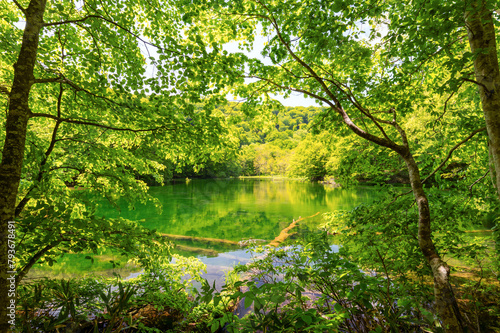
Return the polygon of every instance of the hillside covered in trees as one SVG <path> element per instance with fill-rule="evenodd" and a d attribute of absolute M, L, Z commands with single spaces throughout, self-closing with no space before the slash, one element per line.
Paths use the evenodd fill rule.
<path fill-rule="evenodd" d="M 195 166 L 186 166 L 182 168 L 183 172 L 171 174 L 175 177 L 219 177 L 256 176 L 273 175 L 309 178 L 313 180 L 321 180 L 325 175 L 325 165 L 320 166 L 321 170 L 301 172 L 293 167 L 300 168 L 298 159 L 294 159 L 296 150 L 302 148 L 306 141 L 311 142 L 312 138 L 313 126 L 313 119 L 321 113 L 321 108 L 313 107 L 283 107 L 271 110 L 263 117 L 253 118 L 246 115 L 241 109 L 241 104 L 229 101 L 228 104 L 217 109 L 224 114 L 231 130 L 231 134 L 237 141 L 237 146 L 227 150 L 224 158 L 218 161 L 210 160 L 195 173 Z M 309 158 L 314 159 L 315 147 L 311 147 Z M 318 158 L 324 160 L 323 156 Z"/>
<path fill-rule="evenodd" d="M 225 154 L 218 160 L 209 160 L 201 165 L 183 165 L 177 173 L 172 162 L 169 173 L 165 173 L 165 179 L 191 177 L 212 177 L 219 178 L 245 176 L 284 176 L 319 181 L 328 180 L 339 185 L 348 185 L 354 183 L 376 184 L 387 183 L 409 184 L 409 178 L 403 160 L 389 151 L 369 142 L 364 142 L 351 133 L 340 129 L 333 132 L 321 123 L 327 110 L 317 107 L 280 107 L 268 110 L 266 115 L 255 118 L 247 116 L 241 109 L 241 104 L 229 101 L 227 105 L 217 108 L 224 116 L 236 145 L 226 147 Z M 436 185 L 444 180 L 445 186 L 457 186 L 457 181 L 481 177 L 480 170 L 487 170 L 485 156 L 478 155 L 481 150 L 484 154 L 485 136 L 480 134 L 473 140 L 467 140 L 466 146 L 446 159 L 447 147 L 453 148 L 450 136 L 456 135 L 461 122 L 464 122 L 456 106 L 448 106 L 447 118 L 438 120 L 442 123 L 438 129 L 431 115 L 425 113 L 425 109 L 416 107 L 404 122 L 405 126 L 414 137 L 432 137 L 424 144 L 416 144 L 415 148 L 421 158 L 425 159 L 425 172 L 431 173 L 436 164 L 430 162 L 438 157 L 444 162 L 443 167 L 427 183 Z M 469 116 L 469 124 L 475 120 Z"/>

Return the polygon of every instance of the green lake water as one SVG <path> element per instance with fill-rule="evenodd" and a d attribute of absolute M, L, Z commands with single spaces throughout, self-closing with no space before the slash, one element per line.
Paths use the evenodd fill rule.
<path fill-rule="evenodd" d="M 177 181 L 161 187 L 150 187 L 150 194 L 159 199 L 163 207 L 160 215 L 154 207 L 146 205 L 136 205 L 134 210 L 127 210 L 127 204 L 123 204 L 120 212 L 110 206 L 104 205 L 99 213 L 108 217 L 120 216 L 133 220 L 143 220 L 146 227 L 168 234 L 229 240 L 236 242 L 252 239 L 271 241 L 295 219 L 329 211 L 348 210 L 363 202 L 369 202 L 378 196 L 378 190 L 373 188 L 355 188 L 345 189 L 328 187 L 320 184 L 282 179 L 194 180 L 188 181 Z M 67 277 L 84 275 L 92 272 L 103 274 L 119 273 L 122 277 L 133 276 L 139 272 L 137 268 L 126 265 L 113 268 L 110 260 L 119 261 L 120 256 L 109 252 L 105 252 L 95 258 L 94 263 L 85 258 L 86 254 L 65 255 L 51 268 L 34 268 L 31 277 L 48 276 Z M 250 258 L 246 250 L 234 245 L 191 241 L 175 241 L 182 247 L 175 249 L 179 254 L 198 256 L 208 267 L 207 278 L 220 276 L 222 272 L 235 264 L 247 262 Z M 303 222 L 296 229 L 299 235 L 313 230 L 323 221 L 320 214 Z"/>

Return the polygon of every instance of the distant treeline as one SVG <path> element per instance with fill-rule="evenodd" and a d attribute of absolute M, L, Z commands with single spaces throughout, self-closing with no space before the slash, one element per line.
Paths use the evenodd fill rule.
<path fill-rule="evenodd" d="M 363 142 L 351 134 L 340 129 L 323 128 L 321 119 L 327 115 L 327 110 L 317 107 L 286 107 L 256 116 L 241 109 L 238 103 L 231 102 L 219 108 L 224 114 L 233 137 L 239 144 L 235 147 L 221 147 L 225 152 L 222 158 L 208 160 L 201 164 L 185 164 L 180 166 L 170 161 L 163 162 L 167 166 L 162 177 L 166 180 L 180 178 L 222 178 L 244 176 L 261 176 L 276 175 L 301 178 L 312 180 L 323 180 L 334 177 L 336 181 L 348 182 L 352 181 L 405 182 L 406 178 L 404 174 L 402 161 L 380 154 L 381 149 L 369 143 Z M 152 185 L 157 184 L 156 177 L 140 177 Z M 366 166 L 362 168 L 351 168 L 356 163 Z M 362 155 L 368 155 L 364 163 L 360 161 Z"/>
<path fill-rule="evenodd" d="M 226 151 L 223 158 L 208 160 L 203 164 L 179 166 L 172 162 L 165 162 L 169 167 L 164 170 L 164 179 L 181 178 L 220 178 L 244 176 L 277 175 L 299 177 L 304 177 L 314 180 L 323 179 L 327 173 L 325 166 L 325 150 L 322 143 L 312 136 L 312 120 L 322 113 L 322 109 L 317 107 L 287 107 L 280 110 L 274 110 L 265 118 L 261 115 L 257 117 L 246 114 L 240 109 L 240 104 L 231 102 L 219 108 L 225 115 L 232 134 L 239 143 L 237 147 L 220 147 Z M 147 179 L 142 178 L 151 184 L 156 184 L 156 178 L 152 176 Z"/>

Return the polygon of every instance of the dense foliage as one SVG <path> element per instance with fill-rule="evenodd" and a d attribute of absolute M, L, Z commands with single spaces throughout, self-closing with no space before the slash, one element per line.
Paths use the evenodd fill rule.
<path fill-rule="evenodd" d="M 196 291 L 193 287 L 192 282 L 202 283 L 200 275 L 206 268 L 198 259 L 179 257 L 175 257 L 175 262 L 171 262 L 167 256 L 155 257 L 155 263 L 136 278 L 124 281 L 118 276 L 113 278 L 89 277 L 77 280 L 43 280 L 23 285 L 19 288 L 21 313 L 18 318 L 20 323 L 16 328 L 15 332 L 58 332 L 62 329 L 74 332 L 154 332 L 191 331 L 193 326 L 198 332 L 206 329 L 215 316 L 221 315 L 230 308 L 210 305 L 196 299 Z M 188 278 L 184 278 L 188 273 Z"/>
<path fill-rule="evenodd" d="M 0 116 L 2 160 L 0 166 L 0 304 L 8 304 L 16 298 L 8 293 L 8 271 L 14 271 L 16 288 L 36 262 L 50 264 L 62 254 L 111 248 L 143 266 L 146 271 L 136 282 L 49 282 L 22 287 L 17 300 L 24 320 L 20 330 L 92 329 L 96 331 L 148 329 L 130 313 L 150 306 L 157 312 L 164 306 L 180 313 L 177 330 L 189 330 L 185 319 L 195 315 L 199 330 L 208 329 L 299 331 L 350 330 L 354 331 L 441 330 L 451 332 L 482 331 L 498 317 L 498 309 L 476 296 L 485 290 L 482 278 L 498 278 L 500 165 L 500 81 L 495 32 L 499 22 L 496 1 L 476 0 L 462 2 L 338 1 L 211 0 L 135 1 L 0 0 L 0 108 L 7 111 Z M 318 180 L 329 179 L 346 186 L 363 180 L 375 183 L 411 182 L 413 197 L 381 187 L 388 197 L 373 205 L 327 215 L 324 229 L 336 234 L 343 246 L 337 255 L 317 239 L 286 251 L 278 250 L 250 267 L 259 269 L 254 279 L 268 281 L 261 286 L 252 279 L 234 284 L 249 290 L 229 291 L 212 299 L 210 291 L 195 303 L 181 280 L 182 271 L 169 264 L 168 243 L 135 220 L 104 218 L 96 213 L 103 198 L 113 205 L 122 197 L 133 203 L 151 201 L 147 184 L 162 184 L 165 178 L 196 175 L 218 177 L 245 175 L 284 175 Z M 272 98 L 275 94 L 301 93 L 321 103 L 321 108 L 284 108 Z M 473 289 L 459 288 L 449 264 L 454 260 L 475 270 Z M 255 312 L 242 320 L 222 311 L 242 295 Z M 497 246 L 464 236 L 464 229 L 491 229 Z M 7 235 L 15 220 L 15 264 Z M 0 332 L 9 330 L 6 307 L 0 309 Z M 261 38 L 266 39 L 259 58 L 248 53 Z M 225 43 L 239 41 L 241 52 L 227 53 Z M 240 105 L 225 101 L 228 93 L 245 101 Z M 305 291 L 315 294 L 307 303 L 303 297 Z M 209 316 L 215 308 L 220 317 Z"/>

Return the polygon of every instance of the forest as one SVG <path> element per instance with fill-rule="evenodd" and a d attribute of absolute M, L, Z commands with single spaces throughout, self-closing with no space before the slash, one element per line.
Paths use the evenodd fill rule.
<path fill-rule="evenodd" d="M 500 73 L 498 57 L 500 14 L 497 0 L 425 1 L 334 0 L 330 1 L 276 0 L 0 0 L 0 154 L 0 332 L 500 332 Z M 267 177 L 310 180 L 342 189 L 370 186 L 377 191 L 377 198 L 348 210 L 322 212 L 321 223 L 309 236 L 270 246 L 260 244 L 251 249 L 256 260 L 227 272 L 224 286 L 218 289 L 200 276 L 205 267 L 199 259 L 172 254 L 175 241 L 136 220 L 100 215 L 103 202 L 119 211 L 145 205 L 158 212 L 167 207 L 151 194 L 152 187 L 168 187 L 174 179 L 214 178 Z M 34 267 L 55 265 L 65 254 L 80 254 L 89 260 L 110 250 L 142 270 L 134 279 L 90 275 L 79 279 L 27 278 Z M 316 106 L 286 106 L 279 100 L 300 95 L 312 100 Z M 288 237 L 288 232 L 308 219 L 300 217 L 279 233 Z M 240 305 L 252 309 L 245 317 L 234 314 Z"/>

